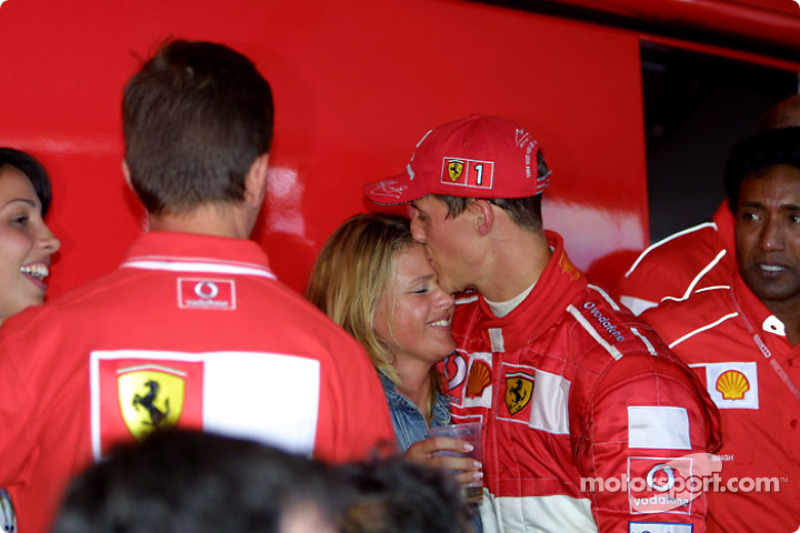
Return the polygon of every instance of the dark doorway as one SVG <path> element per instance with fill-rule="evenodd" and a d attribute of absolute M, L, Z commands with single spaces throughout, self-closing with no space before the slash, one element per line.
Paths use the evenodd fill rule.
<path fill-rule="evenodd" d="M 709 220 L 724 197 L 722 182 L 723 167 L 729 151 L 737 141 L 753 133 L 761 117 L 774 103 L 791 94 L 798 92 L 798 73 L 645 42 L 641 48 L 650 223 L 650 238 L 652 243 L 676 231 Z"/>

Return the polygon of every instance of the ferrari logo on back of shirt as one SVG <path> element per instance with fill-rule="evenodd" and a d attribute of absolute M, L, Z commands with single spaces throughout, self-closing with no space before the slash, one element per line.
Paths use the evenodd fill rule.
<path fill-rule="evenodd" d="M 534 385 L 534 377 L 522 372 L 514 372 L 516 373 L 507 374 L 505 379 L 506 385 L 505 402 L 511 415 L 518 413 L 527 406 L 531 399 Z"/>
<path fill-rule="evenodd" d="M 121 369 L 118 379 L 119 404 L 124 421 L 132 435 L 139 441 L 156 429 L 174 426 L 177 422 L 183 408 L 185 393 L 185 375 L 181 371 L 154 365 L 147 368 L 135 367 L 131 369 Z"/>

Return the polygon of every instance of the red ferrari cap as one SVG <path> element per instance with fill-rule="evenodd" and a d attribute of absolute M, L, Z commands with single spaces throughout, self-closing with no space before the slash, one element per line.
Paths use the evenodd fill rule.
<path fill-rule="evenodd" d="M 392 205 L 410 202 L 432 193 L 467 198 L 523 198 L 537 195 L 546 189 L 550 183 L 549 172 L 544 177 L 538 177 L 537 166 L 538 143 L 524 127 L 505 119 L 489 116 L 472 115 L 468 118 L 450 122 L 431 130 L 419 141 L 404 174 L 365 185 L 363 189 L 366 196 L 377 204 Z"/>

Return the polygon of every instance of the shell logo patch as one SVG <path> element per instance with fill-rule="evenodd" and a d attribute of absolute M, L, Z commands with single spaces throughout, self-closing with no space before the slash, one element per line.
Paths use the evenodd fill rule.
<path fill-rule="evenodd" d="M 750 390 L 750 385 L 745 375 L 736 370 L 728 370 L 719 376 L 716 383 L 716 390 L 720 392 L 724 400 L 743 400 L 746 392 Z"/>
<path fill-rule="evenodd" d="M 463 172 L 464 166 L 463 162 L 454 160 L 448 164 L 448 174 L 451 181 L 456 182 L 461 176 Z"/>
<path fill-rule="evenodd" d="M 494 166 L 494 162 L 445 157 L 443 160 L 443 164 L 440 182 L 446 185 L 490 190 L 493 186 Z"/>
<path fill-rule="evenodd" d="M 123 419 L 129 431 L 139 441 L 156 429 L 174 426 L 177 422 L 183 409 L 185 394 L 185 381 L 186 373 L 175 369 L 159 366 L 150 366 L 149 368 L 135 367 L 128 369 L 120 369 L 118 379 L 118 398 Z"/>
<path fill-rule="evenodd" d="M 483 361 L 474 361 L 470 370 L 466 387 L 466 398 L 476 398 L 482 396 L 483 392 L 491 383 L 491 372 L 488 366 Z"/>
<path fill-rule="evenodd" d="M 719 409 L 759 409 L 759 389 L 757 364 L 753 362 L 723 362 L 719 363 L 696 364 L 691 366 L 697 370 L 704 367 L 706 388 L 711 398 Z"/>
<path fill-rule="evenodd" d="M 524 372 L 514 372 L 506 375 L 505 380 L 506 385 L 505 402 L 510 414 L 513 415 L 524 409 L 529 403 L 533 395 L 534 381 L 534 377 Z"/>

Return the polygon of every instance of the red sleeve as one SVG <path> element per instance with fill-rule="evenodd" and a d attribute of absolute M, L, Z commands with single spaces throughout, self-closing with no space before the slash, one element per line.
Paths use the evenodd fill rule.
<path fill-rule="evenodd" d="M 714 445 L 712 416 L 698 389 L 676 365 L 653 356 L 625 356 L 598 382 L 581 412 L 581 431 L 574 438 L 573 444 L 584 487 L 592 502 L 592 511 L 600 533 L 610 532 L 641 533 L 648 531 L 669 531 L 673 533 L 704 533 L 707 502 L 702 490 L 695 490 L 702 470 L 708 466 L 707 454 Z"/>

